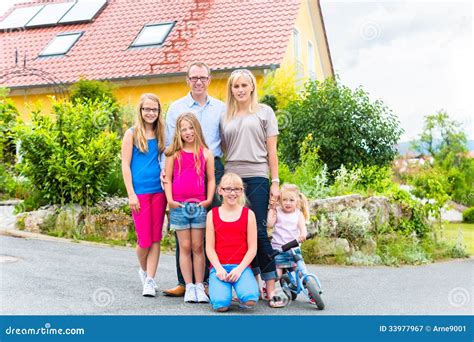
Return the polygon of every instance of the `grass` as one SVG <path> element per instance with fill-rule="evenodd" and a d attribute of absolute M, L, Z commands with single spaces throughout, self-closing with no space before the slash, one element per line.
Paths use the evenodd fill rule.
<path fill-rule="evenodd" d="M 446 240 L 454 242 L 458 241 L 459 236 L 462 235 L 462 243 L 466 246 L 466 250 L 470 256 L 474 256 L 474 224 L 462 223 L 449 223 L 444 226 L 443 234 Z"/>

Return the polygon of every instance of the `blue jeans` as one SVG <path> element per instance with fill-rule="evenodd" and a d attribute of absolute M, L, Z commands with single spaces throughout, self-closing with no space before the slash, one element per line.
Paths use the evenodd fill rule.
<path fill-rule="evenodd" d="M 209 279 L 209 292 L 211 303 L 214 309 L 229 307 L 232 301 L 232 288 L 234 288 L 237 296 L 241 303 L 244 303 L 248 301 L 253 301 L 257 302 L 259 297 L 259 288 L 251 269 L 248 267 L 242 272 L 240 278 L 235 283 L 224 282 L 217 277 L 215 268 L 213 267 L 210 272 Z M 227 265 L 222 265 L 228 274 L 239 265 L 234 264 L 225 264 Z"/>
<path fill-rule="evenodd" d="M 269 240 L 267 232 L 267 219 L 270 187 L 268 179 L 263 177 L 250 177 L 248 178 L 242 178 L 245 186 L 245 194 L 249 203 L 249 207 L 254 213 L 256 217 L 257 227 L 257 252 L 256 257 L 252 262 L 252 269 L 255 275 L 261 274 L 262 280 L 278 279 L 276 271 L 275 262 L 269 255 L 273 253 L 273 249 Z"/>
<path fill-rule="evenodd" d="M 185 281 L 180 268 L 179 255 L 179 244 L 176 233 L 175 231 L 176 251 L 175 255 L 177 274 L 178 284 L 185 285 Z M 221 158 L 215 157 L 215 174 L 216 186 L 218 186 L 222 177 L 224 173 L 224 167 L 222 163 Z M 210 264 L 206 254 L 206 263 L 204 281 L 206 283 L 208 282 L 209 274 L 209 270 Z M 213 202 L 209 210 L 212 208 L 220 205 L 220 201 L 217 195 L 215 193 L 214 197 Z"/>

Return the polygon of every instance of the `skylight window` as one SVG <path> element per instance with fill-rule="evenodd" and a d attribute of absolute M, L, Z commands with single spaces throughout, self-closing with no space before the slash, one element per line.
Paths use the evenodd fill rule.
<path fill-rule="evenodd" d="M 77 33 L 72 33 L 58 34 L 40 54 L 41 57 L 50 56 L 54 56 L 65 55 L 72 47 L 75 44 L 82 34 L 82 31 Z"/>
<path fill-rule="evenodd" d="M 93 0 L 95 1 L 87 0 L 78 0 L 72 9 L 64 15 L 58 23 L 67 23 L 78 22 L 91 21 L 104 6 L 106 5 L 107 1 L 105 0 Z"/>
<path fill-rule="evenodd" d="M 27 7 L 17 8 L 10 13 L 0 24 L 0 29 L 8 29 L 24 27 L 44 6 L 34 6 L 32 7 Z"/>
<path fill-rule="evenodd" d="M 165 23 L 163 24 L 150 24 L 144 26 L 131 46 L 134 47 L 151 46 L 160 45 L 164 42 L 171 30 L 175 23 Z"/>
<path fill-rule="evenodd" d="M 40 26 L 53 25 L 57 24 L 60 19 L 68 12 L 75 3 L 73 2 L 68 2 L 64 3 L 48 4 L 35 16 L 26 24 L 26 27 Z"/>

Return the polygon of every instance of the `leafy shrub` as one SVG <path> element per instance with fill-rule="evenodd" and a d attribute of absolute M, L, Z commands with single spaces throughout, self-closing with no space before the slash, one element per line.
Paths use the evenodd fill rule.
<path fill-rule="evenodd" d="M 354 245 L 359 246 L 368 236 L 371 225 L 368 211 L 361 209 L 349 209 L 335 214 L 335 218 L 337 222 L 338 237 L 346 239 Z"/>
<path fill-rule="evenodd" d="M 116 134 L 110 131 L 112 114 L 110 101 L 92 101 L 86 102 L 67 102 L 54 104 L 53 110 L 56 115 L 55 121 L 38 113 L 33 113 L 31 127 L 23 125 L 19 129 L 22 147 L 21 152 L 23 158 L 21 164 L 22 171 L 30 180 L 34 187 L 42 193 L 45 199 L 53 203 L 67 203 L 71 202 L 89 205 L 93 204 L 104 195 L 103 187 L 110 172 L 111 166 L 118 156 L 119 148 L 119 141 Z"/>
<path fill-rule="evenodd" d="M 4 92 L 0 92 L 0 159 L 1 163 L 10 167 L 10 166 L 14 165 L 16 158 L 16 140 L 13 127 L 15 126 L 17 119 L 19 114 L 13 103 L 10 99 L 6 98 Z"/>
<path fill-rule="evenodd" d="M 303 142 L 300 147 L 301 161 L 292 172 L 289 167 L 281 161 L 279 165 L 279 176 L 282 182 L 291 183 L 297 185 L 304 194 L 309 198 L 325 198 L 329 193 L 327 168 L 320 160 L 318 154 L 318 148 L 311 147 L 312 136 L 310 133 Z"/>
<path fill-rule="evenodd" d="M 292 117 L 287 129 L 281 131 L 279 137 L 281 154 L 285 163 L 292 168 L 297 165 L 300 159 L 299 151 L 294 146 L 300 146 L 309 132 L 314 134 L 311 147 L 319 146 L 319 157 L 327 166 L 331 173 L 342 165 L 389 165 L 397 154 L 395 147 L 403 131 L 396 116 L 380 101 L 371 102 L 368 95 L 363 89 L 359 88 L 354 91 L 342 85 L 334 79 L 328 78 L 323 82 L 313 81 L 307 83 L 305 92 L 284 108 Z"/>
<path fill-rule="evenodd" d="M 463 212 L 463 222 L 468 223 L 474 223 L 474 207 L 471 207 L 467 209 Z"/>
<path fill-rule="evenodd" d="M 105 81 L 88 80 L 82 79 L 75 83 L 71 88 L 71 102 L 76 103 L 78 102 L 84 104 L 91 102 L 100 102 L 104 101 L 109 103 L 110 108 L 109 109 L 111 122 L 110 127 L 111 130 L 117 132 L 119 136 L 122 136 L 122 113 L 116 97 L 113 93 L 114 85 Z"/>

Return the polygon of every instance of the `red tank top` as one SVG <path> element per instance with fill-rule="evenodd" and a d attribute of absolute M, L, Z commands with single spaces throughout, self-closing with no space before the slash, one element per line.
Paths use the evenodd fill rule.
<path fill-rule="evenodd" d="M 227 264 L 240 264 L 248 250 L 247 237 L 248 212 L 249 208 L 243 207 L 240 217 L 237 221 L 230 222 L 222 221 L 220 217 L 218 207 L 214 207 L 212 212 L 215 236 L 215 249 L 220 262 L 222 265 Z"/>

